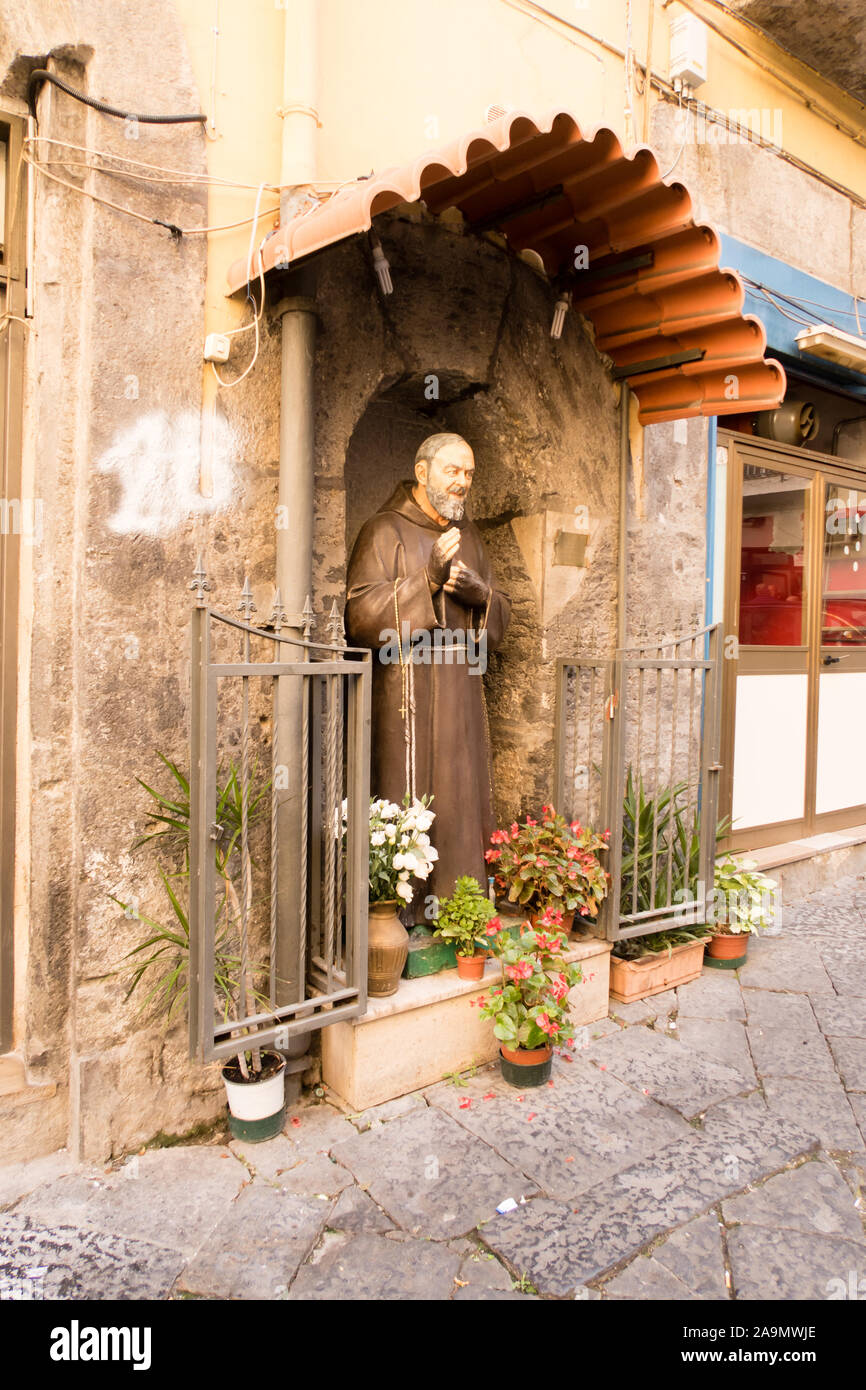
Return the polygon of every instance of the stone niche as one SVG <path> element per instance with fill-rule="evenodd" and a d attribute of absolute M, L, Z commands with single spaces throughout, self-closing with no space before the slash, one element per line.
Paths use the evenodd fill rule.
<path fill-rule="evenodd" d="M 559 341 L 549 337 L 554 297 L 548 282 L 495 239 L 469 234 L 459 222 L 435 220 L 416 207 L 386 218 L 379 234 L 391 266 L 394 294 L 381 298 L 362 241 L 335 248 L 322 259 L 318 293 L 321 322 L 317 353 L 317 471 L 315 581 L 319 606 L 344 601 L 347 557 L 363 521 L 385 501 L 400 478 L 411 478 L 416 447 L 428 434 L 449 429 L 464 435 L 475 451 L 477 468 L 468 510 L 484 536 L 499 583 L 513 598 L 512 623 L 501 650 L 491 655 L 485 681 L 491 736 L 497 817 L 501 823 L 536 810 L 552 793 L 555 658 L 574 654 L 578 637 L 603 649 L 611 643 L 614 626 L 618 441 L 616 390 L 582 320 L 572 314 Z"/>

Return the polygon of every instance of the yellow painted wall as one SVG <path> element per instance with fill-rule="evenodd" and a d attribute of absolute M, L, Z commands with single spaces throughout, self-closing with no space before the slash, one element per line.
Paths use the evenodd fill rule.
<path fill-rule="evenodd" d="M 487 105 L 498 102 L 540 112 L 562 105 L 589 126 L 606 123 L 626 137 L 624 63 L 611 49 L 624 49 L 627 0 L 546 0 L 547 13 L 531 12 L 526 0 L 319 0 L 318 178 L 327 186 L 407 161 L 484 123 Z M 215 120 L 216 132 L 208 147 L 211 174 L 247 184 L 279 180 L 284 25 L 296 0 L 176 0 L 186 31 L 204 110 Z M 710 31 L 707 80 L 695 95 L 714 108 L 781 110 L 782 148 L 866 198 L 866 149 L 811 110 L 786 85 Z M 226 267 L 249 249 L 249 226 L 210 236 L 207 299 L 207 331 L 237 325 L 250 310 L 224 299 Z M 701 0 L 689 0 L 795 82 L 809 80 L 807 71 L 772 45 Z M 223 224 L 251 214 L 255 190 L 211 190 L 209 224 Z M 812 78 L 807 94 L 825 104 L 844 124 L 857 125 L 862 109 L 818 78 Z M 655 0 L 653 59 L 655 72 L 667 77 L 670 9 Z M 631 37 L 638 60 L 646 60 L 650 0 L 632 0 Z M 631 138 L 640 141 L 648 96 L 632 92 Z M 211 97 L 214 26 L 217 30 L 215 100 Z M 275 223 L 270 213 L 259 222 L 259 238 Z M 275 208 L 276 193 L 266 193 L 262 206 Z"/>

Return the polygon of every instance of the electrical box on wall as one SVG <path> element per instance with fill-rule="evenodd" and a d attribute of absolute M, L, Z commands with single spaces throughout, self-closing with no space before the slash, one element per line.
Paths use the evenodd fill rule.
<path fill-rule="evenodd" d="M 678 5 L 674 5 L 671 10 L 670 29 L 670 55 L 669 78 L 672 83 L 678 80 L 693 89 L 707 80 L 707 30 L 701 20 Z"/>

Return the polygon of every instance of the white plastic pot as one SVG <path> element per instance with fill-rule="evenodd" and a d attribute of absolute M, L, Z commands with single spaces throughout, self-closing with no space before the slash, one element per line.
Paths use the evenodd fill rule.
<path fill-rule="evenodd" d="M 223 1077 L 229 1108 L 235 1118 L 246 1122 L 264 1120 L 274 1115 L 282 1109 L 284 1102 L 285 1072 L 285 1061 L 281 1059 L 282 1063 L 279 1072 L 263 1080 L 244 1082 L 234 1082 L 227 1079 L 223 1070 Z"/>

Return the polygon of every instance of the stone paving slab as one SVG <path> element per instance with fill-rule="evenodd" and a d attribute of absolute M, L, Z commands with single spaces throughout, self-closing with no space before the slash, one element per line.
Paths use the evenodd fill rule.
<path fill-rule="evenodd" d="M 482 1301 L 505 1299 L 522 1299 L 532 1296 L 514 1288 L 511 1276 L 492 1254 L 481 1247 L 477 1246 L 463 1256 L 458 1277 L 455 1281 L 454 1301 Z"/>
<path fill-rule="evenodd" d="M 850 1296 L 843 1291 L 848 1287 L 850 1272 L 866 1272 L 862 1247 L 849 1241 L 788 1230 L 775 1230 L 754 1226 L 741 1226 L 728 1233 L 727 1242 L 736 1296 L 741 1300 L 823 1300 Z"/>
<path fill-rule="evenodd" d="M 866 1002 L 858 996 L 815 996 L 814 1009 L 821 1030 L 826 1035 L 866 1038 Z"/>
<path fill-rule="evenodd" d="M 745 1019 L 745 1011 L 739 982 L 733 973 L 710 970 L 706 970 L 697 979 L 682 986 L 677 991 L 679 1020 L 695 1017 L 706 1019 L 741 1021 Z"/>
<path fill-rule="evenodd" d="M 683 1120 L 613 1077 L 580 1060 L 556 1074 L 553 1085 L 520 1092 L 506 1085 L 495 1090 L 477 1085 L 470 1092 L 448 1087 L 439 1092 L 434 1101 L 460 1124 L 483 1139 L 516 1168 L 520 1168 L 547 1194 L 567 1201 L 679 1135 L 690 1133 Z"/>
<path fill-rule="evenodd" d="M 815 1160 L 773 1177 L 751 1191 L 722 1202 L 722 1210 L 725 1223 L 767 1227 L 771 1229 L 788 1229 L 825 1236 L 835 1236 L 866 1246 L 863 1222 L 854 1205 L 854 1194 L 836 1168 L 826 1161 Z"/>
<path fill-rule="evenodd" d="M 347 1117 L 359 1132 L 364 1132 L 373 1126 L 387 1122 L 426 1104 L 425 1098 L 417 1092 L 409 1094 L 370 1108 L 362 1112 L 352 1114 Z"/>
<path fill-rule="evenodd" d="M 866 1095 L 853 1093 L 848 1096 L 848 1099 L 856 1119 L 865 1143 L 866 1143 Z"/>
<path fill-rule="evenodd" d="M 680 1042 L 644 1028 L 631 1028 L 617 1036 L 605 1039 L 591 1047 L 586 1055 L 597 1065 L 650 1097 L 676 1109 L 686 1118 L 692 1118 L 713 1103 L 739 1094 L 744 1088 L 743 1078 L 739 1073 L 710 1059 L 692 1052 Z"/>
<path fill-rule="evenodd" d="M 611 999 L 609 1009 L 610 1015 L 630 1025 L 651 1022 L 658 1018 L 665 1017 L 677 1008 L 677 995 L 675 990 L 667 990 L 630 1003 L 622 1003 Z"/>
<path fill-rule="evenodd" d="M 823 965 L 818 947 L 812 940 L 801 940 L 783 935 L 777 938 L 753 939 L 749 947 L 749 954 L 746 963 L 738 972 L 741 985 L 745 987 L 805 993 L 833 993 L 833 984 Z"/>
<path fill-rule="evenodd" d="M 256 1178 L 289 1189 L 297 1195 L 314 1196 L 323 1193 L 328 1196 L 335 1196 L 352 1183 L 352 1176 L 346 1169 L 331 1160 L 327 1153 L 311 1152 L 309 1144 L 300 1150 L 306 1156 L 299 1156 L 299 1149 L 285 1134 L 261 1143 L 249 1143 L 234 1141 L 229 1147 L 254 1173 Z M 341 1139 L 352 1132 L 346 1127 L 339 1132 Z"/>
<path fill-rule="evenodd" d="M 14 1207 L 16 1214 L 29 1216 L 43 1226 L 79 1225 L 118 1236 L 158 1243 L 191 1257 L 211 1232 L 228 1206 L 249 1180 L 249 1173 L 227 1149 L 207 1146 L 180 1146 L 132 1156 L 122 1168 L 95 1181 L 79 1174 L 61 1178 L 31 1193 Z"/>
<path fill-rule="evenodd" d="M 846 1089 L 855 1092 L 866 1092 L 866 1040 L 849 1037 L 837 1037 L 829 1036 L 827 1040 L 831 1049 Z"/>
<path fill-rule="evenodd" d="M 602 1286 L 605 1298 L 696 1300 L 702 1301 L 727 1299 L 729 1294 L 726 1282 L 720 1223 L 715 1211 L 690 1222 L 670 1235 L 661 1245 L 638 1257 L 624 1271 Z"/>
<path fill-rule="evenodd" d="M 636 1253 L 656 1237 L 679 1226 L 713 1206 L 722 1196 L 731 1195 L 814 1147 L 815 1140 L 760 1108 L 741 1104 L 727 1107 L 727 1114 L 717 1117 L 711 1133 L 692 1132 L 586 1193 L 571 1206 L 538 1198 L 510 1213 L 496 1216 L 480 1230 L 483 1241 L 518 1273 L 526 1273 L 541 1294 L 571 1297 L 579 1286 Z"/>
<path fill-rule="evenodd" d="M 835 941 L 831 947 L 821 947 L 823 964 L 836 992 L 843 996 L 853 996 L 866 1000 L 866 954 L 861 943 L 846 949 Z"/>
<path fill-rule="evenodd" d="M 757 1071 L 762 1077 L 779 1076 L 809 1080 L 833 1081 L 837 1075 L 833 1058 L 817 1026 L 814 1022 L 809 1029 L 797 1030 L 786 1027 L 770 1027 L 748 1026 L 747 1030 L 751 1051 Z"/>
<path fill-rule="evenodd" d="M 81 1171 L 81 1166 L 74 1161 L 66 1149 L 62 1149 L 55 1153 L 37 1158 L 25 1163 L 17 1163 L 0 1167 L 0 1210 L 16 1202 L 33 1191 L 59 1178 Z M 94 1180 L 102 1175 L 102 1171 L 94 1168 L 86 1170 Z"/>
<path fill-rule="evenodd" d="M 183 1258 L 177 1251 L 145 1241 L 80 1226 L 41 1226 L 28 1216 L 7 1214 L 0 1218 L 0 1286 L 27 1278 L 28 1271 L 39 1268 L 45 1269 L 41 1292 L 45 1300 L 149 1300 L 166 1298 L 182 1268 Z"/>
<path fill-rule="evenodd" d="M 318 1262 L 307 1264 L 301 1268 L 288 1294 L 289 1300 L 358 1300 L 415 1301 L 451 1298 L 461 1263 L 461 1256 L 444 1244 L 425 1240 L 396 1241 L 387 1236 L 366 1233 L 357 1235 L 347 1243 L 328 1250 Z"/>
<path fill-rule="evenodd" d="M 851 1102 L 838 1077 L 832 1080 L 816 1082 L 777 1077 L 765 1077 L 762 1084 L 765 1097 L 770 1110 L 815 1135 L 826 1149 L 862 1152 L 864 1145 Z"/>
<path fill-rule="evenodd" d="M 757 1079 L 744 1026 L 741 1022 L 730 1020 L 709 1020 L 693 1018 L 678 1019 L 677 1037 L 684 1046 L 738 1073 L 743 1083 L 742 1089 L 754 1089 L 757 1085 Z"/>
<path fill-rule="evenodd" d="M 324 1227 L 331 1211 L 331 1202 L 285 1194 L 270 1186 L 262 1184 L 246 1188 L 223 1217 L 195 1257 L 184 1269 L 179 1282 L 180 1289 L 224 1299 L 271 1299 L 284 1296 L 299 1266 L 309 1253 Z"/>
<path fill-rule="evenodd" d="M 742 996 L 747 1012 L 749 1025 L 763 1028 L 784 1027 L 803 1033 L 813 1032 L 817 1029 L 816 1016 L 809 995 L 800 993 L 786 993 L 744 986 Z M 829 999 L 833 997 L 820 995 L 816 998 Z"/>
<path fill-rule="evenodd" d="M 353 1173 L 359 1184 L 368 1189 L 373 1198 L 404 1230 L 441 1240 L 468 1233 L 494 1213 L 496 1206 L 508 1197 L 529 1196 L 536 1189 L 524 1174 L 434 1105 L 411 1113 L 339 1145 L 333 1155 Z"/>
<path fill-rule="evenodd" d="M 604 1300 L 617 1301 L 653 1300 L 658 1301 L 692 1301 L 695 1296 L 684 1282 L 653 1258 L 641 1255 L 636 1258 L 626 1269 L 603 1286 Z"/>
<path fill-rule="evenodd" d="M 703 1300 L 729 1298 L 725 1275 L 725 1265 L 722 1244 L 722 1228 L 717 1213 L 713 1211 L 688 1223 L 670 1235 L 653 1253 L 653 1259 L 668 1269 L 687 1285 L 695 1298 Z"/>
<path fill-rule="evenodd" d="M 343 1191 L 331 1210 L 328 1219 L 328 1228 L 337 1231 L 349 1233 L 381 1233 L 395 1229 L 394 1224 L 366 1193 L 357 1187 L 353 1186 Z"/>

